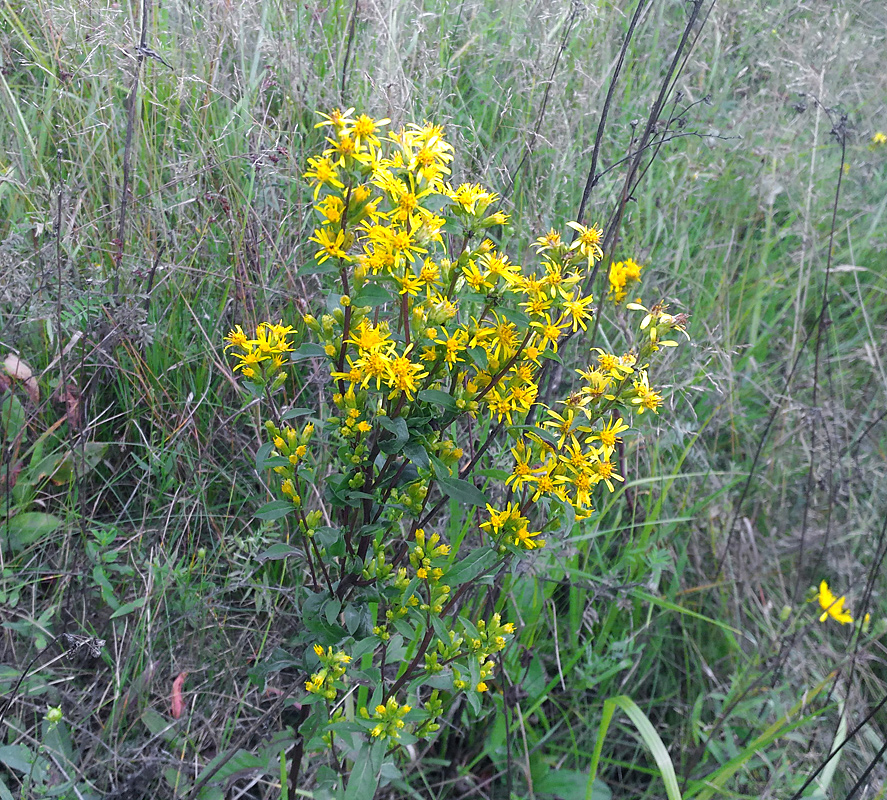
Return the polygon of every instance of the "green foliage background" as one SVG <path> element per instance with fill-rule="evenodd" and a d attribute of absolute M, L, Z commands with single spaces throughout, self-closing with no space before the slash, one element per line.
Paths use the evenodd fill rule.
<path fill-rule="evenodd" d="M 218 344 L 232 324 L 293 318 L 322 302 L 322 285 L 298 271 L 313 249 L 302 171 L 319 143 L 315 112 L 344 104 L 377 116 L 444 123 L 458 151 L 457 174 L 505 194 L 514 216 L 506 248 L 519 264 L 533 238 L 575 216 L 609 79 L 634 5 L 384 0 L 362 3 L 150 2 L 144 63 L 132 106 L 142 11 L 138 3 L 3 1 L 0 14 L 0 355 L 15 353 L 35 371 L 39 398 L 12 383 L 3 404 L 3 516 L 38 514 L 0 528 L 0 690 L 9 694 L 30 660 L 64 631 L 105 638 L 103 656 L 55 662 L 25 680 L 0 729 L 0 776 L 13 793 L 76 783 L 84 797 L 122 790 L 173 797 L 218 755 L 243 748 L 228 776 L 253 797 L 279 796 L 271 763 L 290 743 L 268 744 L 287 718 L 265 725 L 262 685 L 299 678 L 285 661 L 287 639 L 301 622 L 290 613 L 298 574 L 290 562 L 256 559 L 282 536 L 277 526 L 252 518 L 266 491 L 253 457 L 263 438 L 255 407 L 245 412 Z M 728 0 L 713 7 L 677 84 L 685 127 L 662 149 L 630 206 L 614 258 L 632 257 L 647 265 L 644 298 L 690 314 L 692 342 L 671 362 L 671 410 L 630 455 L 638 507 L 633 514 L 619 495 L 592 526 L 539 559 L 513 604 L 526 654 L 505 714 L 500 692 L 485 717 L 456 716 L 437 746 L 406 763 L 387 791 L 392 797 L 583 796 L 605 699 L 628 694 L 667 745 L 685 796 L 704 795 L 703 776 L 723 775 L 724 796 L 788 797 L 886 693 L 881 647 L 884 468 L 887 150 L 870 142 L 887 124 L 886 22 L 881 2 L 752 6 Z M 656 1 L 644 11 L 613 100 L 589 219 L 606 216 L 621 185 L 620 161 L 648 112 L 687 18 L 686 4 Z M 625 717 L 616 716 L 606 734 L 599 775 L 616 797 L 662 797 L 661 771 Z M 885 741 L 884 712 L 876 713 L 823 773 L 822 796 L 844 797 Z M 856 613 L 871 612 L 873 632 L 858 639 L 848 627 L 815 624 L 803 594 L 825 577 Z M 819 326 L 841 149 L 830 130 L 846 112 L 847 144 L 827 291 L 827 325 Z M 174 723 L 168 706 L 173 679 L 184 671 L 188 714 Z M 118 242 L 129 113 L 133 119 L 127 221 Z M 317 378 L 308 370 L 293 374 L 292 398 L 315 398 Z M 66 721 L 52 732 L 42 720 L 47 703 L 62 705 Z M 867 777 L 869 796 L 883 796 L 883 773 Z M 804 617 L 788 636 L 782 607 Z M 60 756 L 34 761 L 38 743 Z"/>

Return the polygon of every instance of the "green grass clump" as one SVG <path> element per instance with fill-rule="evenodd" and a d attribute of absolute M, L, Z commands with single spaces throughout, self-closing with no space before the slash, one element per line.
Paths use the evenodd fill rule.
<path fill-rule="evenodd" d="M 596 144 L 599 176 L 583 219 L 609 219 L 623 189 L 627 166 L 688 18 L 684 5 L 652 4 L 639 16 L 600 142 L 595 139 L 610 81 L 634 9 L 408 0 L 379 4 L 82 3 L 4 2 L 0 7 L 0 354 L 0 404 L 0 693 L 0 787 L 26 798 L 48 787 L 83 796 L 185 796 L 206 771 L 252 797 L 279 797 L 300 744 L 296 710 L 275 704 L 276 692 L 306 679 L 290 645 L 303 629 L 294 605 L 304 577 L 296 562 L 257 558 L 286 535 L 277 522 L 253 519 L 272 486 L 254 460 L 264 436 L 258 405 L 245 405 L 217 343 L 233 325 L 296 319 L 320 308 L 329 284 L 303 269 L 315 252 L 304 164 L 323 142 L 316 111 L 353 106 L 376 116 L 442 123 L 463 157 L 459 180 L 479 181 L 501 193 L 512 222 L 500 243 L 516 263 L 530 262 L 532 239 L 576 214 Z M 663 797 L 670 759 L 681 796 L 791 797 L 847 736 L 851 737 L 803 795 L 847 796 L 882 747 L 884 678 L 875 657 L 883 630 L 885 317 L 887 150 L 872 139 L 887 127 L 882 8 L 866 0 L 836 9 L 720 3 L 708 13 L 664 111 L 671 133 L 630 198 L 609 256 L 645 264 L 645 299 L 690 314 L 691 344 L 667 361 L 668 420 L 624 451 L 626 490 L 600 506 L 594 520 L 544 550 L 506 594 L 519 634 L 480 717 L 454 708 L 434 745 L 399 764 L 387 796 Z M 306 362 L 283 387 L 291 405 L 312 406 L 322 395 L 319 367 Z M 848 604 L 858 624 L 820 623 L 815 594 L 822 579 Z M 570 362 L 552 373 L 550 392 L 573 390 Z M 181 717 L 172 715 L 173 682 L 184 673 Z M 592 291 L 607 290 L 603 271 Z"/>

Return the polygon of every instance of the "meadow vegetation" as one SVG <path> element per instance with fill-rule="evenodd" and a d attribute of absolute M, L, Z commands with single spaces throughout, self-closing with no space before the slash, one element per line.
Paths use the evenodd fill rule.
<path fill-rule="evenodd" d="M 413 0 L 287 4 L 279 0 L 136 2 L 0 0 L 0 797 L 380 797 L 384 798 L 875 798 L 887 794 L 884 559 L 887 554 L 885 427 L 887 312 L 887 17 L 875 0 L 837 4 L 649 3 L 630 5 Z M 392 215 L 398 198 L 385 169 L 428 190 L 421 242 L 392 269 L 355 262 L 378 209 Z M 432 147 L 438 175 L 407 163 L 369 165 L 340 152 L 362 113 L 378 123 L 379 149 Z M 549 289 L 545 306 L 525 280 L 546 259 L 561 265 L 577 294 Z M 547 457 L 570 445 L 565 408 L 586 417 L 572 467 Z M 590 362 L 609 353 L 610 384 L 589 400 Z M 341 184 L 319 178 L 318 159 L 332 144 L 340 172 Z M 421 684 L 413 668 L 438 646 L 440 674 Z M 613 262 L 642 278 L 619 294 Z M 420 274 L 432 241 L 441 272 Z M 441 307 L 459 295 L 459 331 Z M 587 456 L 589 465 L 593 495 L 577 486 Z M 647 124 L 666 81 L 658 122 Z M 551 489 L 538 489 L 548 463 Z"/>

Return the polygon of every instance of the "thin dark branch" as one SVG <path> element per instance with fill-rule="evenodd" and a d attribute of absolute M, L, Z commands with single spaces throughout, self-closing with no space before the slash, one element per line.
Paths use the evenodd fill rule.
<path fill-rule="evenodd" d="M 530 139 L 525 146 L 522 158 L 510 176 L 508 189 L 502 192 L 502 197 L 508 197 L 513 190 L 517 179 L 527 160 L 533 151 L 546 113 L 550 93 L 559 64 L 566 47 L 580 8 L 579 3 L 573 0 L 564 33 L 547 81 L 540 109 L 534 129 Z"/>
<path fill-rule="evenodd" d="M 133 80 L 133 84 L 129 97 L 128 117 L 123 160 L 123 179 L 115 259 L 115 271 L 113 287 L 113 295 L 118 296 L 120 282 L 120 270 L 125 244 L 127 205 L 131 172 L 132 145 L 136 114 L 138 92 L 142 67 L 147 55 L 147 34 L 150 0 L 143 0 L 140 39 L 136 54 L 136 66 Z"/>
<path fill-rule="evenodd" d="M 592 159 L 581 201 L 575 219 L 581 224 L 591 192 L 598 180 L 596 173 L 599 156 L 608 115 L 616 85 L 623 66 L 628 47 L 633 37 L 636 26 L 645 7 L 645 0 L 639 0 L 638 4 L 621 47 L 619 56 L 611 79 L 598 127 L 592 154 Z"/>
<path fill-rule="evenodd" d="M 831 226 L 829 236 L 825 276 L 816 327 L 816 335 L 814 347 L 814 368 L 812 386 L 812 410 L 817 414 L 818 389 L 822 341 L 824 333 L 828 325 L 828 290 L 832 265 L 833 249 L 839 203 L 846 153 L 846 138 L 843 118 L 832 130 L 838 137 L 841 148 L 841 156 L 834 196 Z M 805 551 L 809 512 L 814 487 L 815 471 L 817 461 L 816 450 L 817 427 L 814 423 L 811 427 L 811 453 L 805 492 L 805 499 L 802 516 L 797 574 L 792 595 L 793 600 L 798 597 L 804 573 L 802 568 Z"/>
<path fill-rule="evenodd" d="M 340 91 L 340 101 L 345 104 L 346 85 L 348 70 L 348 66 L 353 46 L 358 8 L 358 0 L 354 0 L 350 16 L 348 34 L 344 58 L 343 61 Z"/>

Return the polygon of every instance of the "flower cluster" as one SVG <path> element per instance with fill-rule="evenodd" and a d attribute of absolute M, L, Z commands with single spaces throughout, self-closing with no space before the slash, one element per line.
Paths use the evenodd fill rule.
<path fill-rule="evenodd" d="M 338 690 L 343 688 L 341 681 L 346 671 L 346 665 L 351 662 L 351 657 L 341 651 L 334 651 L 330 646 L 326 650 L 320 645 L 315 643 L 313 650 L 320 662 L 320 669 L 311 675 L 309 680 L 305 684 L 305 688 L 309 693 L 316 694 L 327 700 L 335 700 Z"/>
<path fill-rule="evenodd" d="M 283 412 L 280 424 L 266 424 L 272 450 L 263 463 L 275 471 L 301 537 L 311 600 L 327 623 L 329 638 L 312 648 L 320 667 L 309 661 L 306 692 L 333 701 L 344 686 L 351 652 L 361 662 L 373 655 L 373 671 L 352 676 L 372 711 L 343 704 L 328 721 L 323 741 L 332 748 L 334 731 L 363 727 L 368 742 L 384 740 L 393 748 L 435 732 L 446 701 L 463 692 L 476 710 L 515 627 L 495 613 L 485 620 L 461 607 L 463 589 L 501 569 L 508 559 L 540 550 L 548 537 L 593 513 L 595 492 L 614 491 L 624 479 L 617 465 L 620 445 L 635 413 L 659 412 L 664 397 L 649 383 L 649 364 L 659 349 L 675 345 L 669 333 L 684 330 L 687 316 L 667 314 L 665 305 L 626 305 L 645 314 L 624 352 L 592 348 L 572 395 L 548 407 L 539 401 L 540 380 L 550 361 L 560 362 L 564 343 L 590 330 L 595 322 L 590 284 L 596 264 L 603 258 L 600 227 L 568 221 L 569 240 L 554 228 L 534 241 L 532 264 L 516 264 L 493 239 L 509 220 L 496 193 L 478 184 L 450 182 L 454 151 L 440 126 L 411 124 L 386 134 L 387 119 L 376 120 L 348 109 L 322 116 L 325 143 L 321 154 L 307 159 L 316 222 L 307 272 L 331 276 L 337 288 L 327 299 L 325 313 L 302 318 L 313 339 L 292 358 L 320 357 L 333 405 L 315 421 L 324 447 L 309 453 L 315 422 L 298 428 L 286 423 L 305 409 Z M 294 329 L 264 322 L 251 340 L 238 326 L 224 341 L 238 361 L 236 368 L 255 387 L 279 389 Z M 477 527 L 466 526 L 452 547 L 427 528 L 440 510 L 463 503 L 482 508 Z M 620 304 L 640 278 L 641 266 L 628 259 L 611 264 L 609 296 Z M 481 489 L 471 472 L 482 457 L 493 475 L 504 462 L 504 481 Z M 480 447 L 466 437 L 469 428 L 486 438 Z M 367 693 L 366 675 L 377 675 L 378 684 Z M 316 497 L 322 508 L 304 509 L 309 496 Z M 488 447 L 499 436 L 505 446 Z"/>
<path fill-rule="evenodd" d="M 458 689 L 472 688 L 481 693 L 488 691 L 487 679 L 492 675 L 496 663 L 490 657 L 506 648 L 507 638 L 515 631 L 512 623 L 502 624 L 500 614 L 494 614 L 489 621 L 479 620 L 476 630 L 465 633 L 464 637 L 456 637 L 457 646 L 465 647 L 471 657 L 469 663 L 469 676 L 463 678 L 458 669 L 454 669 L 454 687 Z"/>
<path fill-rule="evenodd" d="M 640 281 L 641 277 L 642 266 L 638 264 L 633 260 L 629 258 L 624 261 L 615 262 L 611 264 L 609 272 L 609 297 L 616 303 L 621 303 L 626 297 L 629 288 Z"/>
<path fill-rule="evenodd" d="M 362 716 L 374 723 L 369 733 L 373 738 L 382 739 L 388 738 L 396 740 L 401 738 L 401 733 L 405 727 L 404 717 L 412 710 L 411 706 L 404 704 L 399 704 L 394 697 L 389 697 L 386 703 L 377 705 L 372 716 L 369 715 L 366 709 L 362 709 Z"/>
<path fill-rule="evenodd" d="M 227 343 L 225 349 L 230 350 L 239 363 L 234 367 L 235 371 L 240 370 L 245 378 L 256 384 L 265 385 L 278 375 L 287 360 L 286 354 L 294 349 L 290 337 L 296 333 L 294 327 L 264 322 L 257 326 L 254 338 L 249 338 L 238 324 L 224 339 Z"/>
<path fill-rule="evenodd" d="M 272 455 L 278 463 L 272 468 L 281 478 L 280 490 L 282 495 L 291 500 L 296 508 L 301 507 L 304 475 L 300 468 L 304 463 L 308 450 L 308 445 L 313 437 L 315 428 L 314 423 L 306 423 L 299 432 L 290 426 L 280 428 L 268 421 L 266 427 L 275 448 Z"/>

